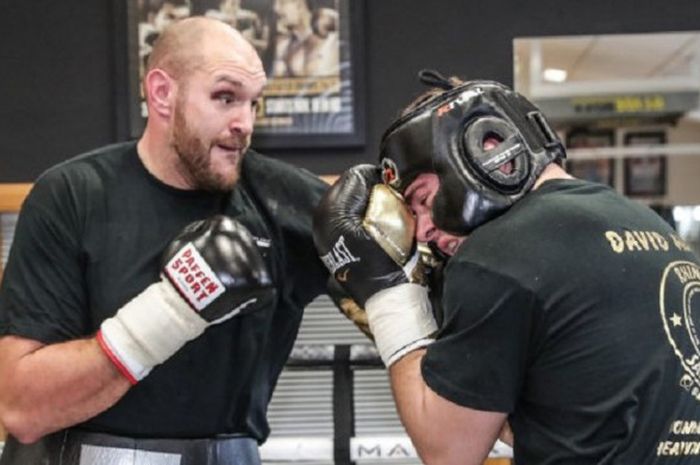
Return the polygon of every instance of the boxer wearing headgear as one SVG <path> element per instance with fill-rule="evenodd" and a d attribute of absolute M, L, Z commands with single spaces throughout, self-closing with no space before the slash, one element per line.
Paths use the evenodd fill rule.
<path fill-rule="evenodd" d="M 351 296 L 364 301 L 371 331 L 390 374 L 393 393 L 401 419 L 424 464 L 482 464 L 507 422 L 512 428 L 516 464 L 673 464 L 690 463 L 691 455 L 681 451 L 680 425 L 700 414 L 700 402 L 684 379 L 694 376 L 677 353 L 694 324 L 668 312 L 683 302 L 690 312 L 697 311 L 700 300 L 690 298 L 688 285 L 670 277 L 679 266 L 700 270 L 700 262 L 672 229 L 647 207 L 627 199 L 606 186 L 572 178 L 559 164 L 565 150 L 550 126 L 531 103 L 503 85 L 488 81 L 458 83 L 427 73 L 438 89 L 411 106 L 385 133 L 381 148 L 382 167 L 360 166 L 349 169 L 323 198 L 314 218 L 314 239 L 321 256 L 343 248 L 331 270 Z M 449 258 L 445 267 L 442 300 L 444 320 L 438 327 L 432 319 L 424 288 L 409 279 L 406 263 L 388 252 L 401 231 L 415 231 L 415 240 L 435 243 Z M 376 195 L 390 185 L 396 190 L 395 201 L 378 214 Z M 679 246 L 654 248 L 645 238 L 648 234 Z M 382 216 L 405 219 L 405 225 L 388 227 Z M 403 240 L 405 255 L 410 257 L 416 243 Z M 396 214 L 407 205 L 414 216 Z M 688 343 L 683 350 L 696 350 Z"/>
<path fill-rule="evenodd" d="M 565 156 L 563 145 L 538 109 L 523 97 L 500 83 L 489 81 L 471 81 L 459 84 L 447 80 L 433 71 L 423 71 L 420 75 L 423 82 L 437 84 L 445 90 L 411 109 L 391 125 L 383 135 L 380 150 L 380 161 L 384 170 L 385 181 L 402 193 L 421 172 L 436 172 L 442 185 L 434 198 L 433 215 L 437 227 L 455 234 L 467 234 L 478 226 L 502 213 L 532 188 L 537 178 L 549 163 Z M 486 150 L 483 143 L 490 138 L 499 142 L 497 147 Z"/>

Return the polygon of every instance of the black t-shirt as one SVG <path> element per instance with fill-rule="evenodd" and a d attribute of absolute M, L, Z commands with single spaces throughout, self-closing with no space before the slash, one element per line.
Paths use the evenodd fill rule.
<path fill-rule="evenodd" d="M 435 392 L 456 403 L 474 409 L 507 412 L 515 436 L 514 453 L 517 464 L 666 464 L 697 463 L 700 459 L 700 341 L 697 328 L 700 323 L 700 269 L 697 258 L 664 221 L 645 206 L 624 198 L 605 186 L 577 180 L 550 180 L 513 206 L 507 213 L 475 230 L 447 265 L 444 288 L 445 320 L 435 343 L 429 346 L 422 368 L 424 379 Z"/>
<path fill-rule="evenodd" d="M 16 335 L 50 344 L 94 335 L 103 320 L 112 316 L 121 306 L 159 278 L 162 250 L 190 222 L 221 213 L 237 219 L 251 231 L 272 273 L 278 292 L 276 305 L 214 326 L 185 346 L 133 388 L 116 405 L 81 425 L 83 429 L 139 437 L 208 437 L 219 434 L 247 434 L 262 442 L 270 432 L 265 413 L 272 391 L 294 342 L 306 303 L 325 290 L 326 271 L 317 256 L 311 236 L 311 213 L 327 186 L 310 173 L 249 151 L 244 158 L 241 180 L 230 194 L 179 190 L 163 184 L 147 172 L 138 157 L 134 142 L 107 147 L 62 163 L 41 175 L 22 207 L 0 294 L 0 335 Z"/>

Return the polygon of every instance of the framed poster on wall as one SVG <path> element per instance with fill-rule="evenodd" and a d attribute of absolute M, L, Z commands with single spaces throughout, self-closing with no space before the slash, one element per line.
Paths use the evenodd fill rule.
<path fill-rule="evenodd" d="M 260 56 L 269 79 L 257 111 L 253 142 L 254 147 L 310 147 L 362 145 L 364 141 L 365 110 L 364 99 L 364 63 L 362 21 L 363 0 L 126 0 L 129 98 L 128 113 L 130 137 L 138 137 L 144 128 L 147 112 L 140 84 L 154 42 L 167 24 L 190 16 L 201 15 L 217 19 L 232 25 L 253 45 Z"/>
<path fill-rule="evenodd" d="M 595 159 L 566 159 L 565 169 L 572 175 L 577 178 L 608 185 L 614 188 L 615 170 L 615 160 L 611 158 L 599 158 Z M 614 144 L 614 133 L 612 129 L 597 129 L 595 130 L 578 128 L 580 129 L 573 129 L 567 133 L 566 140 L 567 149 L 612 147 Z"/>
<path fill-rule="evenodd" d="M 662 154 L 642 157 L 632 157 L 624 159 L 624 191 L 627 196 L 661 196 L 666 194 L 666 157 Z M 649 132 L 635 132 L 626 134 L 624 140 L 626 146 L 641 145 L 654 145 L 665 144 L 666 140 L 666 134 L 662 131 L 651 131 Z"/>

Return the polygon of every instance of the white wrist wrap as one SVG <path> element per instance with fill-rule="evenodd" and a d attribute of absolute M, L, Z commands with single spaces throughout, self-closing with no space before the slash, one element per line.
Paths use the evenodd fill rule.
<path fill-rule="evenodd" d="M 370 329 L 374 336 L 378 351 L 384 364 L 388 367 L 411 351 L 424 347 L 433 342 L 432 335 L 437 329 L 428 295 L 427 288 L 417 284 L 405 283 L 376 293 L 366 301 L 365 308 L 368 316 Z"/>
<path fill-rule="evenodd" d="M 196 313 L 166 279 L 151 285 L 121 308 L 115 316 L 104 321 L 98 334 L 98 340 L 109 357 L 126 377 L 134 384 L 145 377 L 153 367 L 165 361 L 181 348 L 184 344 L 202 334 L 208 325 L 206 321 L 200 317 Z"/>

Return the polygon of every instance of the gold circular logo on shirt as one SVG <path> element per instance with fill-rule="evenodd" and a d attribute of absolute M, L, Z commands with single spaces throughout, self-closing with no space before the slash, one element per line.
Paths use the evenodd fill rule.
<path fill-rule="evenodd" d="M 664 271 L 660 286 L 660 311 L 665 331 L 670 343 L 684 368 L 684 374 L 679 384 L 700 401 L 700 265 L 687 261 L 677 261 L 669 264 Z"/>

